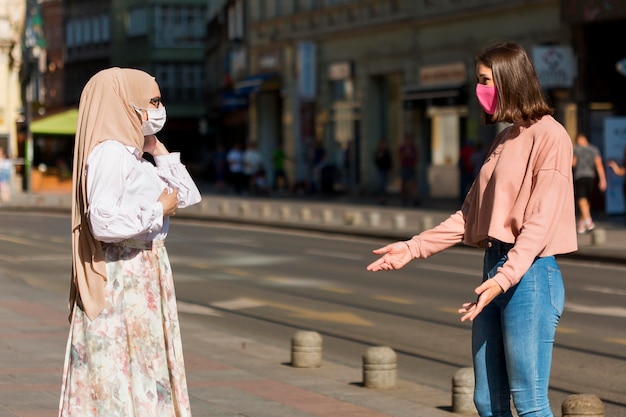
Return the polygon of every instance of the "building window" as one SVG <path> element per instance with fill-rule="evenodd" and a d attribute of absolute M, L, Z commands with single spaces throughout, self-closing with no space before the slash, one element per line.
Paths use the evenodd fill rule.
<path fill-rule="evenodd" d="M 106 42 L 110 40 L 110 16 L 108 15 L 102 15 L 100 18 L 101 22 L 102 40 Z"/>
<path fill-rule="evenodd" d="M 127 33 L 129 37 L 147 35 L 148 31 L 147 18 L 147 10 L 144 6 L 140 8 L 135 8 L 130 10 L 127 23 Z"/>
<path fill-rule="evenodd" d="M 67 22 L 66 31 L 66 44 L 68 48 L 76 47 L 110 41 L 109 16 L 104 14 L 88 17 L 84 17 L 72 19 Z"/>
<path fill-rule="evenodd" d="M 158 81 L 163 100 L 167 107 L 167 101 L 181 103 L 201 103 L 204 97 L 204 68 L 202 63 L 160 63 L 155 66 L 155 76 Z"/>
<path fill-rule="evenodd" d="M 187 6 L 181 5 L 164 5 L 155 7 L 154 47 L 203 47 L 206 22 L 207 9 L 206 5 Z"/>

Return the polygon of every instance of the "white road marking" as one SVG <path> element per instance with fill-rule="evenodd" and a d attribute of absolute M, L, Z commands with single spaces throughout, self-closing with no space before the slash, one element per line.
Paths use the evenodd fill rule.
<path fill-rule="evenodd" d="M 305 253 L 312 255 L 329 257 L 342 259 L 357 260 L 364 260 L 363 256 L 359 255 L 355 255 L 344 253 L 340 253 L 332 251 L 327 251 L 310 249 L 305 251 Z"/>
<path fill-rule="evenodd" d="M 573 312 L 616 317 L 622 317 L 626 318 L 626 308 L 622 307 L 610 306 L 587 306 L 574 303 L 565 303 L 565 310 Z"/>
<path fill-rule="evenodd" d="M 218 317 L 223 317 L 219 312 L 212 308 L 190 303 L 183 302 L 181 301 L 177 301 L 177 307 L 179 312 L 184 313 L 213 316 Z"/>
<path fill-rule="evenodd" d="M 587 291 L 596 292 L 607 294 L 616 295 L 626 295 L 626 291 L 624 290 L 618 290 L 614 288 L 607 287 L 587 286 L 583 288 L 583 289 Z"/>

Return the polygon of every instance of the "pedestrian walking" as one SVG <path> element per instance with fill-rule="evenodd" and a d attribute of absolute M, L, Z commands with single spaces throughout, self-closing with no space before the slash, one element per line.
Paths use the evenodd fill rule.
<path fill-rule="evenodd" d="M 411 203 L 417 207 L 420 203 L 417 190 L 417 174 L 418 150 L 410 135 L 406 134 L 404 141 L 398 148 L 398 158 L 400 166 L 401 188 L 400 193 L 403 206 L 407 206 Z"/>
<path fill-rule="evenodd" d="M 9 202 L 11 198 L 11 174 L 13 163 L 10 158 L 8 158 L 3 147 L 0 147 L 0 202 Z"/>
<path fill-rule="evenodd" d="M 94 75 L 84 87 L 80 100 L 73 163 L 72 226 L 72 273 L 70 297 L 70 329 L 66 352 L 59 410 L 59 417 L 140 416 L 191 417 L 173 277 L 164 242 L 170 226 L 169 218 L 175 215 L 177 209 L 198 203 L 201 199 L 199 191 L 177 153 L 170 153 L 156 135 L 167 120 L 158 85 L 154 78 L 143 71 L 117 67 L 103 70 Z M 154 164 L 143 158 L 143 154 L 151 154 Z"/>
<path fill-rule="evenodd" d="M 273 187 L 277 196 L 284 196 L 288 194 L 289 186 L 285 164 L 288 159 L 283 147 L 282 143 L 278 143 L 272 155 L 273 181 Z"/>
<path fill-rule="evenodd" d="M 392 157 L 386 140 L 381 140 L 378 145 L 377 149 L 374 156 L 374 160 L 378 174 L 379 179 L 378 190 L 379 201 L 381 205 L 385 205 L 387 202 L 387 188 L 389 179 L 389 172 L 392 166 Z"/>
<path fill-rule="evenodd" d="M 263 164 L 263 160 L 262 156 L 258 150 L 255 142 L 250 142 L 243 153 L 242 157 L 243 165 L 243 170 L 245 178 L 245 183 L 249 192 L 253 194 L 260 194 L 264 192 L 265 185 L 264 184 L 264 175 L 260 175 L 264 173 Z"/>
<path fill-rule="evenodd" d="M 621 177 L 626 176 L 626 146 L 624 149 L 624 155 L 621 164 L 614 160 L 609 160 L 608 163 L 609 166 L 615 174 Z M 623 200 L 626 205 L 626 181 L 622 181 L 622 186 Z"/>
<path fill-rule="evenodd" d="M 564 305 L 564 288 L 561 273 L 554 255 L 577 251 L 576 223 L 572 171 L 572 142 L 564 127 L 552 117 L 553 110 L 545 101 L 532 61 L 523 47 L 515 43 L 503 42 L 487 48 L 477 56 L 477 98 L 483 110 L 482 119 L 484 124 L 506 123 L 511 124 L 496 136 L 479 173 L 460 209 L 440 224 L 405 241 L 394 242 L 373 251 L 379 258 L 366 267 L 370 271 L 400 269 L 413 259 L 429 257 L 461 242 L 485 249 L 482 283 L 474 289 L 476 300 L 464 303 L 458 311 L 462 321 L 472 320 L 472 351 L 475 382 L 474 402 L 480 416 L 511 416 L 511 397 L 518 415 L 529 416 L 552 416 L 548 395 L 548 391 L 554 336 Z"/>
<path fill-rule="evenodd" d="M 236 194 L 241 195 L 245 189 L 247 191 L 246 183 L 246 179 L 244 171 L 244 166 L 242 144 L 238 142 L 227 152 L 227 159 L 229 170 L 229 181 L 233 188 Z"/>
<path fill-rule="evenodd" d="M 597 178 L 599 191 L 605 192 L 607 186 L 606 177 L 602 158 L 597 147 L 589 143 L 587 136 L 581 132 L 576 135 L 573 160 L 574 186 L 575 196 L 579 212 L 579 219 L 577 227 L 577 233 L 582 234 L 594 230 L 595 225 L 591 216 L 591 199 Z"/>

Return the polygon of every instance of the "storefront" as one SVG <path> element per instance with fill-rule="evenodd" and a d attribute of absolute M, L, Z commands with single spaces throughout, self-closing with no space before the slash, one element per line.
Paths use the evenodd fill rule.
<path fill-rule="evenodd" d="M 71 109 L 63 112 L 41 118 L 32 122 L 30 128 L 33 139 L 31 174 L 31 191 L 35 192 L 42 191 L 71 191 L 72 179 L 72 170 L 74 139 L 78 113 L 78 109 Z"/>

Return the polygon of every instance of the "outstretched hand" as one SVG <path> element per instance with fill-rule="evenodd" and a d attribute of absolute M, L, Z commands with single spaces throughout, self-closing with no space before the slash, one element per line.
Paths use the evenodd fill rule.
<path fill-rule="evenodd" d="M 499 284 L 494 279 L 488 279 L 475 289 L 475 293 L 477 294 L 477 300 L 474 302 L 464 303 L 458 311 L 459 314 L 462 314 L 461 320 L 462 322 L 468 319 L 472 322 L 484 308 L 486 306 L 496 297 L 502 293 L 503 291 Z"/>
<path fill-rule="evenodd" d="M 391 270 L 400 269 L 412 260 L 412 255 L 407 244 L 402 241 L 392 243 L 378 249 L 373 250 L 373 254 L 383 255 L 382 257 L 368 265 L 367 270 L 370 271 Z"/>

